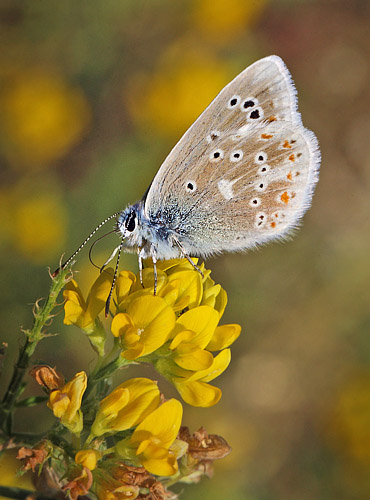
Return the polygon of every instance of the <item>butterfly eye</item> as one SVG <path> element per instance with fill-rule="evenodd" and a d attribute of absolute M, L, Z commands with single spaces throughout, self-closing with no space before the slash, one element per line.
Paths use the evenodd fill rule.
<path fill-rule="evenodd" d="M 229 100 L 227 107 L 229 108 L 227 109 L 232 109 L 236 107 L 240 102 L 241 98 L 239 97 L 241 96 L 235 95 Z"/>
<path fill-rule="evenodd" d="M 130 212 L 127 217 L 125 221 L 125 226 L 127 230 L 127 231 L 132 232 L 135 230 L 136 224 L 136 216 L 135 212 Z"/>
<path fill-rule="evenodd" d="M 214 151 L 210 154 L 210 160 L 216 161 L 220 160 L 224 158 L 224 152 L 220 149 L 218 149 Z"/>
<path fill-rule="evenodd" d="M 190 192 L 194 192 L 196 189 L 196 183 L 193 181 L 188 181 L 186 184 L 186 191 Z"/>
<path fill-rule="evenodd" d="M 255 159 L 255 163 L 259 164 L 264 163 L 267 161 L 267 154 L 264 152 L 260 152 L 256 154 Z"/>
<path fill-rule="evenodd" d="M 252 97 L 249 97 L 245 99 L 244 100 L 241 104 L 240 108 L 242 112 L 248 112 L 257 105 L 258 105 L 258 100 Z"/>
<path fill-rule="evenodd" d="M 231 162 L 235 162 L 240 161 L 243 157 L 243 152 L 241 150 L 237 150 L 233 152 L 232 152 L 230 156 L 230 160 Z"/>

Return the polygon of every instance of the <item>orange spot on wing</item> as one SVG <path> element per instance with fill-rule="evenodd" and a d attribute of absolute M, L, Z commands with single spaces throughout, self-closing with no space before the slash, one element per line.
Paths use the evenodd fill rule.
<path fill-rule="evenodd" d="M 293 162 L 295 161 L 295 155 L 293 153 L 289 156 L 289 160 Z"/>
<path fill-rule="evenodd" d="M 261 138 L 264 139 L 269 139 L 273 137 L 271 134 L 265 134 L 265 133 L 261 135 Z"/>
<path fill-rule="evenodd" d="M 273 228 L 276 227 L 276 223 L 274 222 L 273 222 L 269 225 Z"/>
<path fill-rule="evenodd" d="M 281 200 L 285 203 L 287 204 L 288 203 L 290 198 L 287 192 L 285 191 L 281 196 Z"/>
<path fill-rule="evenodd" d="M 270 122 L 277 121 L 277 118 L 274 116 L 272 116 L 268 118 L 267 121 Z"/>
<path fill-rule="evenodd" d="M 290 149 L 293 147 L 289 144 L 288 140 L 284 140 L 286 141 L 284 142 L 282 147 Z"/>
<path fill-rule="evenodd" d="M 290 180 L 292 180 L 292 174 L 290 171 L 287 175 L 287 179 Z"/>

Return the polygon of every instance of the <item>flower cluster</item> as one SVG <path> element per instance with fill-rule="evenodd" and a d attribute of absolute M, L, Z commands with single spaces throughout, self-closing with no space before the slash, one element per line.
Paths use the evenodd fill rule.
<path fill-rule="evenodd" d="M 223 372 L 227 367 L 231 358 L 229 346 L 237 339 L 240 333 L 240 326 L 236 324 L 217 326 L 225 310 L 227 299 L 226 292 L 210 278 L 210 271 L 201 266 L 202 275 L 185 259 L 158 262 L 157 293 L 153 295 L 154 272 L 151 262 L 146 262 L 141 284 L 139 277 L 128 271 L 121 272 L 117 280 L 116 289 L 116 299 L 111 308 L 112 319 L 110 328 L 120 350 L 122 358 L 127 361 L 144 362 L 153 364 L 158 372 L 173 384 L 185 402 L 194 406 L 209 407 L 217 403 L 221 396 L 221 390 L 209 383 Z M 65 292 L 65 323 L 75 325 L 83 329 L 88 335 L 95 348 L 102 352 L 107 335 L 98 316 L 103 311 L 112 280 L 112 269 L 107 269 L 101 274 L 92 287 L 86 301 L 74 279 L 69 283 Z"/>
<path fill-rule="evenodd" d="M 72 500 L 91 492 L 96 493 L 99 499 L 112 500 L 121 498 L 162 499 L 168 498 L 169 493 L 164 484 L 156 478 L 176 477 L 180 481 L 193 481 L 209 470 L 211 462 L 228 454 L 230 449 L 225 441 L 217 436 L 210 436 L 202 429 L 191 438 L 188 429 L 181 427 L 182 404 L 174 398 L 163 402 L 156 382 L 146 378 L 135 378 L 122 383 L 103 399 L 95 410 L 92 424 L 88 422 L 90 417 L 88 398 L 85 405 L 81 403 L 86 387 L 86 373 L 77 373 L 67 384 L 60 375 L 51 368 L 40 366 L 33 369 L 30 374 L 49 392 L 49 406 L 67 431 L 75 436 L 74 454 L 56 446 L 50 441 L 42 441 L 32 449 L 23 447 L 19 450 L 18 458 L 24 461 L 23 471 L 31 470 L 38 474 L 47 461 L 57 461 L 59 469 L 64 462 L 66 470 L 62 491 L 67 492 Z M 198 434 L 203 440 L 195 440 Z M 208 465 L 205 470 L 203 463 Z"/>
<path fill-rule="evenodd" d="M 29 372 L 48 394 L 48 405 L 57 419 L 54 432 L 60 437 L 57 443 L 50 439 L 43 440 L 32 448 L 23 447 L 17 456 L 24 461 L 23 470 L 31 470 L 40 475 L 49 468 L 60 471 L 58 487 L 73 500 L 93 492 L 101 500 L 129 499 L 166 500 L 172 494 L 166 487 L 177 482 L 196 482 L 203 474 L 210 474 L 213 460 L 221 458 L 230 452 L 230 448 L 220 436 L 210 435 L 202 428 L 192 436 L 187 428 L 182 426 L 183 406 L 177 399 L 166 399 L 160 392 L 157 381 L 142 377 L 128 379 L 109 392 L 113 376 L 119 368 L 130 364 L 151 363 L 159 373 L 173 384 L 184 401 L 194 406 L 208 407 L 217 403 L 221 396 L 221 390 L 209 383 L 226 369 L 230 361 L 230 346 L 240 333 L 240 325 L 218 325 L 227 303 L 226 292 L 210 278 L 210 271 L 200 265 L 200 273 L 186 260 L 159 262 L 157 273 L 157 289 L 154 295 L 154 269 L 147 261 L 141 279 L 128 271 L 122 271 L 117 279 L 114 299 L 111 304 L 108 319 L 101 318 L 112 281 L 112 270 L 108 269 L 99 276 L 85 299 L 76 281 L 70 279 L 64 291 L 65 303 L 65 323 L 77 326 L 84 332 L 98 355 L 97 366 L 89 376 L 82 370 L 67 382 L 64 375 L 46 365 L 38 365 Z M 108 339 L 113 345 L 109 353 L 105 353 Z"/>

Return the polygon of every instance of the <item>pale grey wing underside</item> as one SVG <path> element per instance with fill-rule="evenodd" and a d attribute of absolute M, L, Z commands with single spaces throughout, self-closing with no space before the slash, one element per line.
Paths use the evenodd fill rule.
<path fill-rule="evenodd" d="M 294 85 L 288 71 L 280 58 L 272 56 L 256 62 L 233 80 L 216 98 L 179 141 L 162 165 L 153 182 L 146 199 L 145 208 L 147 215 L 167 220 L 171 229 L 176 231 L 186 251 L 192 254 L 208 255 L 214 252 L 240 250 L 286 234 L 298 221 L 310 204 L 314 187 L 317 181 L 320 158 L 316 139 L 313 133 L 304 129 L 297 109 Z"/>

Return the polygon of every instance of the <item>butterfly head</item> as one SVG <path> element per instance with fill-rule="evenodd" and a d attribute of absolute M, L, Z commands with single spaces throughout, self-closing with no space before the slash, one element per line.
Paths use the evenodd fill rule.
<path fill-rule="evenodd" d="M 120 213 L 117 219 L 117 223 L 116 228 L 117 232 L 120 233 L 128 246 L 141 246 L 143 237 L 141 225 L 142 213 L 142 208 L 139 204 L 135 204 L 127 207 L 124 211 Z"/>

